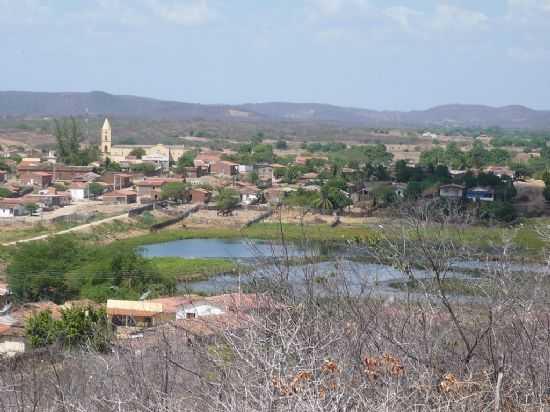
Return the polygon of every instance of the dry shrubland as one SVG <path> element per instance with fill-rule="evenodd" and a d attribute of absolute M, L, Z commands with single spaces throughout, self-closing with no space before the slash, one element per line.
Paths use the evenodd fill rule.
<path fill-rule="evenodd" d="M 357 246 L 358 252 L 397 267 L 406 279 L 412 280 L 420 270 L 428 274 L 436 286 L 435 290 L 407 292 L 388 298 L 374 291 L 371 283 L 350 285 L 346 277 L 337 273 L 321 285 L 312 276 L 306 276 L 298 291 L 289 281 L 289 267 L 282 261 L 275 276 L 260 284 L 280 305 L 254 314 L 248 328 L 189 345 L 176 334 L 160 327 L 144 347 L 115 345 L 111 353 L 100 354 L 83 351 L 59 353 L 53 349 L 4 363 L 0 373 L 0 411 L 222 411 L 226 412 L 265 411 L 545 411 L 550 409 L 550 321 L 547 273 L 518 274 L 510 269 L 513 250 L 503 247 L 499 263 L 488 265 L 476 296 L 468 299 L 450 295 L 440 285 L 450 274 L 453 261 L 471 257 L 473 252 L 444 236 L 448 214 L 435 216 L 430 211 L 418 209 L 410 215 L 409 226 L 402 229 L 400 237 L 382 238 L 375 244 Z"/>

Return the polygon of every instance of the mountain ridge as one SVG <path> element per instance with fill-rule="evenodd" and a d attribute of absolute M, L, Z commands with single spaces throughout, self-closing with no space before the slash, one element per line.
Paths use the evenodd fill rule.
<path fill-rule="evenodd" d="M 521 105 L 510 105 L 497 107 L 475 104 L 448 104 L 437 106 L 424 110 L 399 111 L 385 110 L 375 110 L 318 103 L 303 103 L 271 102 L 236 104 L 209 104 L 191 103 L 129 95 L 114 95 L 102 91 L 80 92 L 34 92 L 13 90 L 0 92 L 0 117 L 27 117 L 103 115 L 118 117 L 140 118 L 156 120 L 191 120 L 195 119 L 216 120 L 277 121 L 331 123 L 353 126 L 376 127 L 421 127 L 438 126 L 461 127 L 488 127 L 550 129 L 550 111 L 532 109 Z"/>

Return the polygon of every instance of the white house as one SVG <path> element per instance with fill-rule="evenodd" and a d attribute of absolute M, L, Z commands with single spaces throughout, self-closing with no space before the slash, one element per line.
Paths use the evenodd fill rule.
<path fill-rule="evenodd" d="M 88 185 L 86 183 L 82 182 L 72 182 L 72 183 L 69 190 L 71 197 L 72 201 L 75 202 L 82 201 L 89 197 L 88 189 Z"/>
<path fill-rule="evenodd" d="M 193 302 L 179 306 L 176 312 L 176 320 L 187 319 L 205 316 L 218 315 L 224 314 L 225 310 L 220 306 L 209 302 L 205 300 Z"/>
<path fill-rule="evenodd" d="M 27 214 L 26 210 L 24 206 L 21 202 L 16 199 L 11 199 L 8 198 L 4 199 L 0 199 L 0 218 L 12 218 L 16 216 L 21 216 Z"/>

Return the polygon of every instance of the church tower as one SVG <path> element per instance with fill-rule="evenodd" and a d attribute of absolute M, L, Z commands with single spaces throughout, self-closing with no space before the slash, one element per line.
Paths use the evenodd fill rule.
<path fill-rule="evenodd" d="M 108 119 L 106 118 L 101 131 L 101 142 L 100 151 L 102 154 L 104 159 L 110 156 L 111 152 L 112 140 L 112 132 L 110 124 Z"/>

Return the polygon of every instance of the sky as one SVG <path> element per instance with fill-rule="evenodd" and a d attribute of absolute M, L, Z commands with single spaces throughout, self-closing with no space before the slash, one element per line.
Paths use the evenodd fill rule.
<path fill-rule="evenodd" d="M 231 104 L 272 101 L 315 102 L 383 110 L 414 110 L 452 103 L 499 105 L 519 104 L 538 109 L 550 109 L 550 0 L 148 0 L 0 0 L 0 90 L 57 91 L 101 91 L 207 104 L 218 103 Z"/>

